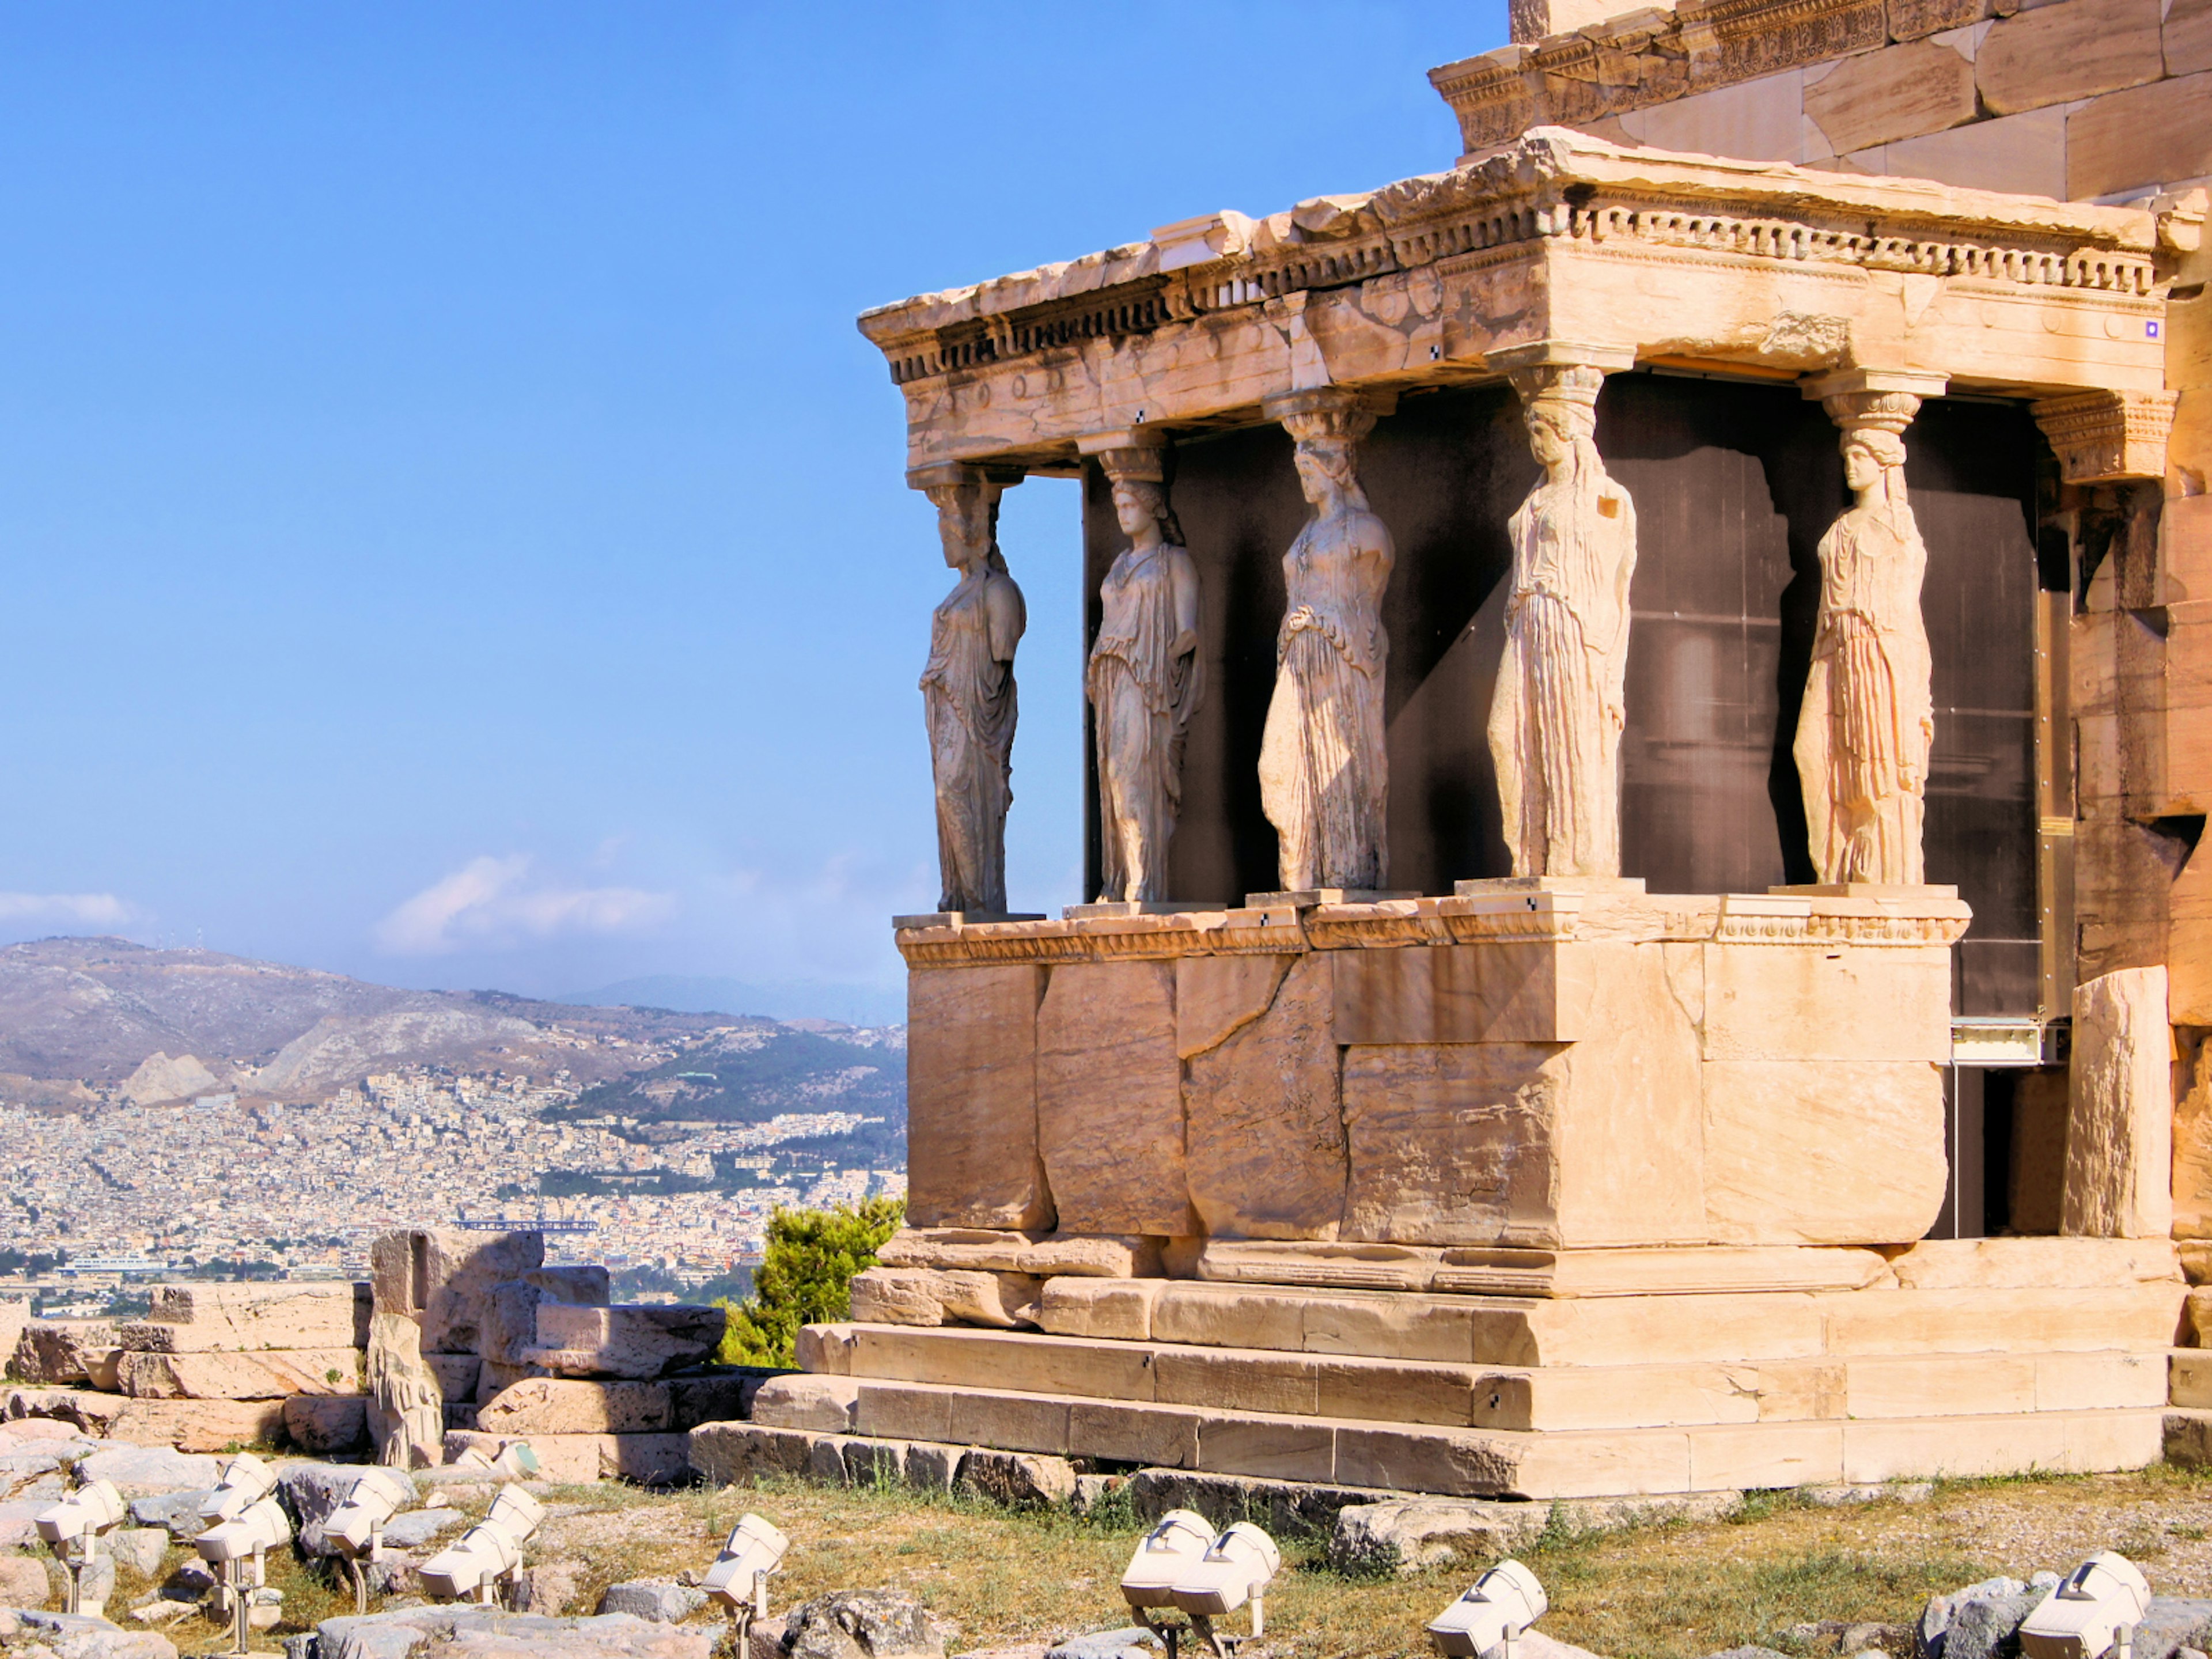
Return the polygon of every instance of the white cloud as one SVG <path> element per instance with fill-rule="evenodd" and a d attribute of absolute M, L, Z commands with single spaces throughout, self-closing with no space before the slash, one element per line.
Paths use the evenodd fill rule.
<path fill-rule="evenodd" d="M 373 935 L 380 948 L 396 955 L 439 955 L 471 947 L 490 948 L 565 934 L 611 934 L 639 930 L 665 920 L 672 908 L 670 896 L 626 887 L 569 887 L 528 884 L 529 857 L 519 854 L 504 858 L 481 856 L 401 903 L 374 927 Z"/>
<path fill-rule="evenodd" d="M 51 921 L 100 927 L 118 927 L 128 922 L 136 915 L 131 907 L 111 894 L 33 894 L 0 892 L 0 922 Z"/>

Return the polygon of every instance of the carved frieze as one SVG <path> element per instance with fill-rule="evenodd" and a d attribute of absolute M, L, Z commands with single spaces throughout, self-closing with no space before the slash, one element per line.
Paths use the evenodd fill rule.
<path fill-rule="evenodd" d="M 2164 477 L 2166 445 L 2178 398 L 2171 392 L 2090 391 L 2035 403 L 2031 411 L 2057 454 L 2065 483 L 2082 483 Z"/>
<path fill-rule="evenodd" d="M 1581 125 L 1777 72 L 1881 46 L 1891 38 L 1886 0 L 1691 0 L 1668 12 L 1644 9 L 1600 24 L 1433 69 L 1429 80 L 1454 111 L 1468 152 L 1489 150 L 1544 123 Z"/>

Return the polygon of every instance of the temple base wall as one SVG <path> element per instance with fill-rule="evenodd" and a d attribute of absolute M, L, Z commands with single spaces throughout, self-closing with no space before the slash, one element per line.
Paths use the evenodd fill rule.
<path fill-rule="evenodd" d="M 918 1227 L 1049 1228 L 1073 1235 L 1565 1249 L 1638 1246 L 1899 1244 L 1918 1238 L 1938 1214 L 1946 1181 L 1940 1066 L 1949 1057 L 1950 951 L 1969 914 L 1946 890 L 1782 891 L 1765 895 L 1650 896 L 1636 882 L 1467 882 L 1454 897 L 904 930 L 910 977 L 910 1221 Z"/>

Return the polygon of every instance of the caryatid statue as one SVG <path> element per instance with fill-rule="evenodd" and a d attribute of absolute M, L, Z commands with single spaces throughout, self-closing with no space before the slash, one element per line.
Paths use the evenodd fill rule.
<path fill-rule="evenodd" d="M 1260 771 L 1263 810 L 1279 836 L 1279 878 L 1285 890 L 1382 888 L 1386 879 L 1388 765 L 1383 713 L 1387 641 L 1379 610 L 1395 558 L 1391 536 L 1369 505 L 1356 477 L 1356 444 L 1373 426 L 1376 415 L 1342 393 L 1304 393 L 1286 399 L 1279 415 L 1296 441 L 1295 462 L 1301 489 L 1315 513 L 1285 556 L 1285 612 L 1279 630 L 1277 676 L 1263 733 Z"/>
<path fill-rule="evenodd" d="M 1794 747 L 1806 811 L 1810 854 L 1821 883 L 1921 884 L 1924 879 L 1923 834 L 1925 791 L 1933 734 L 1931 659 L 1920 605 L 1927 554 L 1905 494 L 1904 430 L 1917 413 L 1920 398 L 1910 392 L 1869 390 L 1830 394 L 1823 401 L 1840 427 L 1845 482 L 1856 498 L 1818 544 L 1822 580 L 1811 663 Z"/>
<path fill-rule="evenodd" d="M 1514 371 L 1533 452 L 1546 475 L 1509 520 L 1513 558 L 1505 617 L 1506 639 L 1491 708 L 1488 731 L 1513 875 L 1617 877 L 1621 871 L 1618 747 L 1625 720 L 1625 679 L 1631 624 L 1630 593 L 1637 558 L 1636 517 L 1630 495 L 1607 474 L 1595 442 L 1595 404 L 1604 371 L 1590 365 L 1546 363 Z"/>
<path fill-rule="evenodd" d="M 1024 604 L 994 538 L 1002 482 L 970 473 L 927 486 L 937 508 L 945 559 L 960 578 L 933 612 L 930 656 L 921 679 L 931 744 L 943 890 L 939 908 L 948 912 L 1004 913 L 1006 909 L 1004 835 L 1011 800 L 1011 751 L 1017 724 L 1016 648 L 1027 624 Z"/>
<path fill-rule="evenodd" d="M 1131 545 L 1115 558 L 1101 584 L 1101 623 L 1089 658 L 1085 683 L 1095 727 L 1102 850 L 1101 900 L 1144 902 L 1166 899 L 1167 854 L 1180 810 L 1185 732 L 1203 692 L 1203 671 L 1198 653 L 1200 591 L 1197 574 L 1168 501 L 1159 450 L 1122 447 L 1102 453 L 1118 523 Z"/>

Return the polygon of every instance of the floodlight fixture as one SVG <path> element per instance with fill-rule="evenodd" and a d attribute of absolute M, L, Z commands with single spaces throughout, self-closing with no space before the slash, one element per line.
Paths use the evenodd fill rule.
<path fill-rule="evenodd" d="M 523 1546 L 544 1517 L 544 1506 L 529 1493 L 514 1486 L 503 1487 L 483 1521 L 471 1528 L 459 1542 L 434 1556 L 416 1571 L 425 1592 L 435 1599 L 451 1601 L 471 1596 L 484 1605 L 491 1605 L 495 1595 L 507 1595 L 520 1565 Z"/>
<path fill-rule="evenodd" d="M 74 1615 L 81 1612 L 82 1574 L 98 1556 L 98 1540 L 123 1520 L 127 1507 L 118 1488 L 109 1480 L 98 1480 L 82 1486 L 60 1503 L 39 1512 L 33 1522 L 40 1536 L 51 1548 L 68 1577 L 64 1611 Z"/>
<path fill-rule="evenodd" d="M 737 1650 L 744 1652 L 751 1627 L 769 1617 L 768 1577 L 776 1571 L 790 1544 L 787 1534 L 763 1518 L 747 1512 L 732 1530 L 720 1554 L 700 1582 L 700 1588 L 710 1597 L 737 1614 Z"/>
<path fill-rule="evenodd" d="M 1122 1593 L 1143 1626 L 1162 1639 L 1170 1659 L 1176 1659 L 1180 1638 L 1186 1633 L 1196 1636 L 1213 1655 L 1226 1659 L 1244 1638 L 1215 1632 L 1212 1620 L 1249 1604 L 1253 1640 L 1264 1636 L 1264 1592 L 1281 1565 L 1279 1549 L 1265 1532 L 1249 1522 L 1237 1522 L 1200 1547 L 1206 1522 L 1192 1512 L 1176 1511 L 1165 1517 L 1139 1547 L 1122 1579 Z M 1189 1620 L 1187 1626 L 1165 1622 L 1155 1610 L 1176 1608 Z"/>
<path fill-rule="evenodd" d="M 376 1467 L 356 1480 L 325 1525 L 326 1540 L 347 1563 L 355 1587 L 357 1615 L 367 1614 L 368 1590 L 367 1567 L 382 1559 L 384 1523 L 416 1495 L 412 1482 L 396 1469 Z"/>
<path fill-rule="evenodd" d="M 222 1469 L 218 1484 L 205 1494 L 198 1507 L 199 1520 L 210 1526 L 230 1522 L 275 1490 L 276 1473 L 252 1453 L 241 1453 L 233 1457 Z"/>
<path fill-rule="evenodd" d="M 1200 1560 L 1212 1543 L 1213 1529 L 1202 1516 L 1187 1509 L 1169 1511 L 1138 1545 L 1121 1580 L 1121 1589 L 1128 1606 L 1138 1610 L 1175 1606 L 1174 1586 L 1185 1570 Z"/>
<path fill-rule="evenodd" d="M 264 1496 L 245 1507 L 236 1516 L 201 1533 L 192 1542 L 204 1561 L 215 1569 L 216 1577 L 216 1609 L 230 1613 L 233 1622 L 233 1655 L 247 1653 L 252 1594 L 266 1586 L 266 1552 L 290 1543 L 294 1533 L 289 1518 L 275 1496 Z"/>
<path fill-rule="evenodd" d="M 1471 1588 L 1426 1627 L 1437 1651 L 1449 1659 L 1469 1659 L 1516 1639 L 1548 1611 L 1548 1596 L 1534 1572 L 1516 1560 L 1509 1559 L 1485 1572 Z"/>
<path fill-rule="evenodd" d="M 2123 1556 L 2112 1552 L 2098 1552 L 2080 1564 L 2027 1618 L 2019 1632 L 2020 1646 L 2027 1659 L 2096 1659 L 2115 1650 L 2130 1647 L 2135 1627 L 2142 1622 L 2151 1600 L 2151 1590 L 2142 1573 Z"/>

